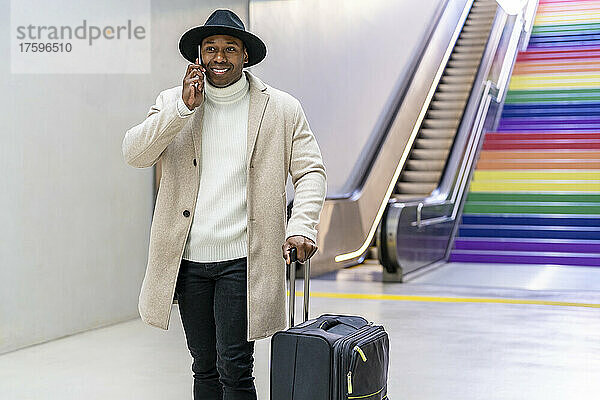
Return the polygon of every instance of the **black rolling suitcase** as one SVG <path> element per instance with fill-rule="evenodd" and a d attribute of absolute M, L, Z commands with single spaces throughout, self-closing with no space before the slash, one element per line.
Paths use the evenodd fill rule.
<path fill-rule="evenodd" d="M 290 329 L 275 333 L 271 340 L 271 373 L 270 400 L 346 400 L 350 399 L 377 400 L 387 399 L 387 382 L 389 355 L 389 338 L 383 327 L 371 323 L 359 316 L 325 314 L 315 319 L 308 320 L 310 260 L 305 262 L 304 309 L 304 322 L 294 327 L 295 279 L 296 248 L 292 248 L 290 254 Z"/>

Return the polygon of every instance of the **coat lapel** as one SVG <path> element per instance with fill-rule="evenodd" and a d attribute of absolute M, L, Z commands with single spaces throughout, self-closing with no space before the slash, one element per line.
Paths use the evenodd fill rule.
<path fill-rule="evenodd" d="M 250 72 L 246 71 L 247 78 L 249 81 L 249 87 L 250 97 L 249 102 L 248 121 L 247 144 L 247 161 L 246 170 L 248 173 L 251 162 L 251 157 L 256 143 L 256 139 L 260 129 L 261 124 L 269 97 L 269 94 L 265 92 L 267 88 L 264 83 L 254 76 Z"/>
<path fill-rule="evenodd" d="M 193 118 L 194 118 L 191 125 L 191 136 L 192 136 L 195 153 L 197 160 L 201 160 L 201 137 L 202 125 L 204 109 L 204 103 L 198 109 Z"/>

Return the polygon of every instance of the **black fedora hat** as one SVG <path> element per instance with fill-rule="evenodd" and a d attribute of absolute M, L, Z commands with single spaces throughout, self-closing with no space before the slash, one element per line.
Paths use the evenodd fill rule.
<path fill-rule="evenodd" d="M 180 39 L 179 44 L 179 49 L 184 58 L 190 62 L 195 63 L 198 53 L 198 47 L 204 38 L 214 35 L 228 35 L 236 37 L 243 41 L 248 53 L 248 61 L 243 67 L 249 67 L 258 63 L 264 59 L 267 53 L 266 46 L 262 40 L 255 35 L 245 30 L 245 26 L 241 20 L 236 14 L 229 10 L 223 9 L 218 9 L 211 14 L 204 25 L 195 27 L 185 32 Z"/>

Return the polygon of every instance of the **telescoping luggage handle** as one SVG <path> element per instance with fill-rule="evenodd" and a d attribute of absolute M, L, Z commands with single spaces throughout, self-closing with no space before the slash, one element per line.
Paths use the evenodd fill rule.
<path fill-rule="evenodd" d="M 297 256 L 297 249 L 293 246 L 290 250 L 289 278 L 290 284 L 289 307 L 289 326 L 294 327 L 295 306 L 296 290 L 295 286 L 296 274 L 296 267 L 293 263 L 299 263 Z M 310 278 L 310 259 L 305 260 L 304 283 L 304 291 L 303 306 L 304 322 L 308 320 L 309 316 Z"/>

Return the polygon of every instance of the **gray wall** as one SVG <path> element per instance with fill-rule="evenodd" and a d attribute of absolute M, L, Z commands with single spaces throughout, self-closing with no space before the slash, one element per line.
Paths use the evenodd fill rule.
<path fill-rule="evenodd" d="M 180 84 L 187 65 L 177 48 L 180 35 L 190 27 L 202 24 L 214 8 L 230 8 L 247 21 L 247 0 L 158 0 L 152 1 L 151 40 L 151 74 L 11 74 L 8 55 L 0 62 L 2 125 L 0 164 L 2 172 L 2 189 L 0 196 L 0 353 L 82 331 L 138 317 L 137 301 L 146 263 L 153 200 L 152 185 L 152 169 L 134 169 L 123 162 L 121 150 L 123 135 L 128 128 L 142 121 L 160 90 Z M 1 0 L 0 47 L 2 54 L 9 55 L 10 0 Z"/>

